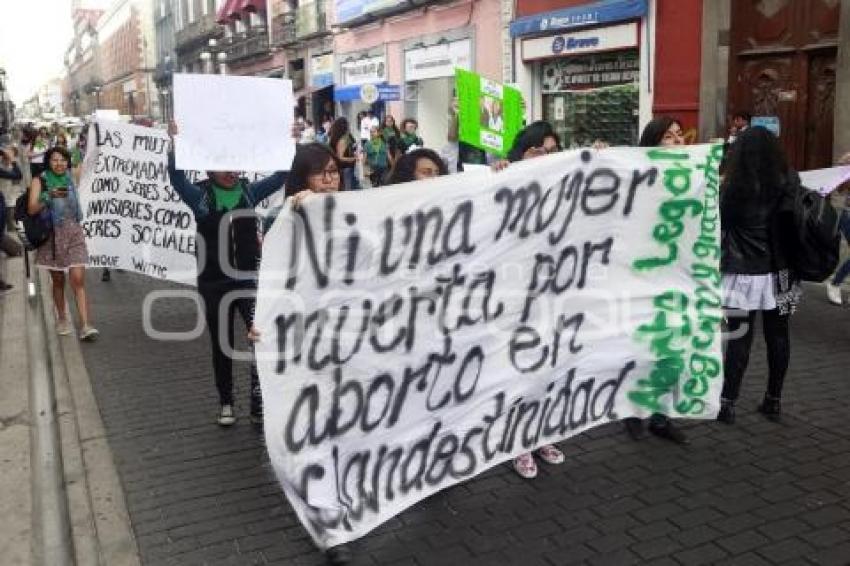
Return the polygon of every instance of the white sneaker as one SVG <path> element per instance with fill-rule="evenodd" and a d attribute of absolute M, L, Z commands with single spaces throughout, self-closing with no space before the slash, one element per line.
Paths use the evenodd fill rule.
<path fill-rule="evenodd" d="M 72 332 L 72 328 L 70 322 L 67 320 L 58 320 L 56 324 L 56 331 L 59 336 L 69 336 Z"/>
<path fill-rule="evenodd" d="M 99 335 L 99 331 L 92 326 L 86 325 L 81 329 L 80 338 L 81 341 L 86 341 L 90 342 L 96 340 Z"/>
<path fill-rule="evenodd" d="M 836 305 L 843 305 L 842 297 L 841 288 L 827 281 L 826 285 L 826 289 L 828 300 L 832 303 Z"/>
<path fill-rule="evenodd" d="M 231 426 L 235 423 L 236 419 L 234 415 L 232 405 L 222 405 L 219 416 L 217 421 L 220 426 L 226 427 Z"/>

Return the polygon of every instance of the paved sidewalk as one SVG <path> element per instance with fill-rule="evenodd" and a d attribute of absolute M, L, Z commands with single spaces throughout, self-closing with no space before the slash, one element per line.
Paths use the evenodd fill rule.
<path fill-rule="evenodd" d="M 30 420 L 28 388 L 29 384 L 25 322 L 23 271 L 22 259 L 1 259 L 4 279 L 14 286 L 13 290 L 0 294 L 0 495 L 0 563 L 11 566 L 23 566 L 30 563 L 32 501 L 29 487 L 31 482 L 30 465 Z"/>
<path fill-rule="evenodd" d="M 653 438 L 635 444 L 614 424 L 563 443 L 568 462 L 561 466 L 545 468 L 537 481 L 523 481 L 505 465 L 436 495 L 399 516 L 356 544 L 357 564 L 465 565 L 666 564 L 675 565 L 850 564 L 850 369 L 850 310 L 828 306 L 819 287 L 812 287 L 793 325 L 793 354 L 786 392 L 784 424 L 768 423 L 753 411 L 765 384 L 765 357 L 760 343 L 754 352 L 736 427 L 695 421 L 684 422 L 693 443 L 685 449 Z M 99 283 L 99 273 L 90 272 L 89 290 L 102 340 L 83 351 L 126 497 L 143 564 L 323 564 L 323 557 L 315 550 L 284 499 L 267 462 L 260 437 L 247 421 L 247 372 L 237 379 L 238 424 L 227 431 L 214 426 L 216 399 L 205 336 L 190 342 L 155 342 L 142 333 L 141 304 L 148 291 L 166 286 L 128 274 L 114 273 L 112 283 Z M 158 329 L 191 329 L 197 320 L 193 303 L 186 300 L 156 302 L 153 321 Z"/>

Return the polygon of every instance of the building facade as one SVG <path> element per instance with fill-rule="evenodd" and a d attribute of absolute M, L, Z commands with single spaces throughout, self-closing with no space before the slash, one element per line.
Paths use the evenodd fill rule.
<path fill-rule="evenodd" d="M 439 149 L 448 142 L 450 111 L 454 97 L 455 67 L 474 71 L 492 80 L 501 81 L 503 77 L 502 58 L 502 41 L 503 13 L 501 0 L 463 0 L 408 3 L 336 0 L 335 25 L 339 32 L 334 37 L 335 97 L 340 113 L 353 122 L 358 112 L 371 108 L 379 117 L 390 112 L 399 122 L 404 118 L 415 118 L 419 124 L 419 133 L 426 145 Z"/>
<path fill-rule="evenodd" d="M 599 140 L 615 145 L 633 145 L 637 143 L 641 129 L 656 114 L 673 114 L 681 120 L 689 141 L 697 141 L 698 134 L 702 0 L 518 0 L 516 17 L 510 27 L 514 65 L 512 75 L 524 93 L 531 119 L 544 119 L 552 123 L 566 146 L 585 146 Z"/>
<path fill-rule="evenodd" d="M 76 116 L 90 115 L 98 106 L 102 79 L 100 68 L 100 53 L 97 27 L 99 19 L 103 14 L 103 10 L 82 8 L 78 4 L 72 14 L 73 22 L 73 38 L 65 54 L 64 63 L 66 75 L 63 90 L 63 105 L 66 114 Z"/>
<path fill-rule="evenodd" d="M 77 1 L 74 12 L 74 37 L 65 57 L 66 79 L 64 107 L 76 115 L 88 115 L 96 109 L 114 109 L 129 119 L 143 122 L 162 118 L 153 78 L 156 50 L 152 5 L 150 0 L 115 0 L 105 11 L 85 9 Z"/>

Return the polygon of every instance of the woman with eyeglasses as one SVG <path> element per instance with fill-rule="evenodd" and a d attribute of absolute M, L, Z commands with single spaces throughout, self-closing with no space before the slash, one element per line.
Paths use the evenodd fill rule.
<path fill-rule="evenodd" d="M 232 349 L 236 312 L 241 316 L 247 328 L 251 328 L 256 297 L 257 275 L 261 249 L 259 240 L 260 226 L 259 218 L 254 211 L 256 205 L 281 189 L 287 178 L 288 172 L 280 171 L 255 183 L 249 183 L 236 171 L 207 171 L 207 179 L 196 185 L 189 181 L 184 171 L 176 169 L 173 148 L 168 158 L 168 172 L 173 188 L 194 215 L 197 226 L 197 239 L 196 254 L 203 249 L 204 257 L 198 257 L 197 287 L 205 308 L 205 315 L 212 347 L 213 366 L 220 404 L 217 421 L 220 426 L 232 426 L 236 420 L 234 411 L 232 358 L 225 353 L 224 344 Z M 256 364 L 252 362 L 250 413 L 252 422 L 258 425 L 262 424 L 262 401 Z M 173 121 L 169 126 L 169 135 L 173 138 L 177 133 L 177 126 Z M 221 316 L 224 307 L 226 317 Z M 219 325 L 224 318 L 224 326 Z"/>

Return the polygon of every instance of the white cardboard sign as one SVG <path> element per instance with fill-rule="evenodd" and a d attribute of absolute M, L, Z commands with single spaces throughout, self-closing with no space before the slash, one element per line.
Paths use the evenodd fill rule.
<path fill-rule="evenodd" d="M 175 74 L 174 79 L 174 110 L 179 132 L 175 139 L 176 163 L 181 169 L 208 171 L 257 171 L 288 170 L 294 156 L 296 145 L 290 134 L 294 117 L 294 106 L 291 81 L 283 79 L 197 74 Z"/>
<path fill-rule="evenodd" d="M 573 151 L 515 163 L 502 172 L 477 171 L 375 190 L 309 197 L 298 212 L 286 207 L 265 238 L 255 323 L 262 336 L 257 352 L 265 410 L 265 437 L 272 465 L 293 508 L 317 545 L 326 548 L 355 539 L 427 496 L 545 444 L 561 441 L 593 427 L 632 416 L 647 417 L 656 411 L 678 418 L 715 418 L 722 384 L 720 253 L 718 201 L 721 146 L 694 146 L 671 149 L 614 148 L 597 152 Z"/>

